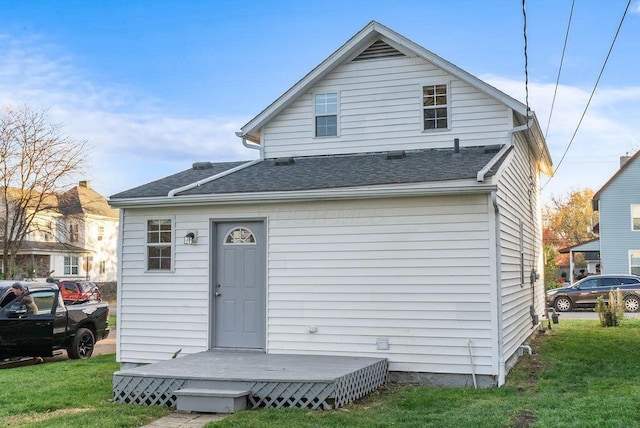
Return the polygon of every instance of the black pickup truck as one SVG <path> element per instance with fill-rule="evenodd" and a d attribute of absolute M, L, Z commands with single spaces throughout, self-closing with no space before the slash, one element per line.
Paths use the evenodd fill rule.
<path fill-rule="evenodd" d="M 109 334 L 108 319 L 109 312 L 108 303 L 95 301 L 66 306 L 56 283 L 19 282 L 24 291 L 19 299 L 13 287 L 14 281 L 0 281 L 0 361 L 12 357 L 50 357 L 56 350 L 66 349 L 69 357 L 73 359 L 86 359 L 92 355 L 95 342 L 106 338 Z"/>

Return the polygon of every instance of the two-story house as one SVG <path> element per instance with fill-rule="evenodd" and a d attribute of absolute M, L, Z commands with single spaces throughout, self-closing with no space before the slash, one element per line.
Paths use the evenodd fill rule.
<path fill-rule="evenodd" d="M 169 359 L 179 349 L 182 355 L 208 350 L 256 351 L 271 354 L 307 354 L 385 357 L 394 379 L 468 385 L 473 375 L 481 386 L 502 385 L 511 363 L 539 325 L 544 309 L 544 286 L 542 282 L 540 174 L 552 172 L 551 159 L 535 115 L 525 105 L 379 23 L 370 23 L 237 132 L 244 145 L 257 150 L 260 158 L 246 162 L 201 162 L 180 173 L 110 196 L 110 204 L 121 209 L 117 360 L 126 368 Z"/>
<path fill-rule="evenodd" d="M 600 254 L 600 271 L 604 274 L 617 274 L 628 273 L 640 275 L 640 150 L 632 156 L 622 156 L 619 170 L 597 191 L 592 200 L 593 210 L 599 212 L 599 240 L 594 242 L 598 247 Z"/>
<path fill-rule="evenodd" d="M 17 275 L 21 277 L 34 277 L 41 278 L 54 277 L 60 279 L 87 279 L 99 282 L 111 282 L 117 279 L 117 261 L 118 211 L 110 207 L 104 197 L 91 188 L 88 181 L 80 181 L 78 185 L 61 194 L 47 196 L 46 209 L 38 212 L 16 258 Z"/>

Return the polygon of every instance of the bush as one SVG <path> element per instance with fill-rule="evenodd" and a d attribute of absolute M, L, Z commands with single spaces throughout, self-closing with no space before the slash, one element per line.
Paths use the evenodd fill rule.
<path fill-rule="evenodd" d="M 605 327 L 618 326 L 624 317 L 624 303 L 621 290 L 617 288 L 617 290 L 609 292 L 609 300 L 607 304 L 602 297 L 598 298 L 595 310 L 599 314 L 600 326 Z"/>

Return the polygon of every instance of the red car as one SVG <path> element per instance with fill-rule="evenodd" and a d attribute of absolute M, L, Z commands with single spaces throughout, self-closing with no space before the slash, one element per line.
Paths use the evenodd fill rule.
<path fill-rule="evenodd" d="M 60 281 L 58 285 L 61 291 L 62 298 L 66 303 L 92 301 L 102 301 L 102 296 L 96 284 L 90 281 L 82 281 Z"/>

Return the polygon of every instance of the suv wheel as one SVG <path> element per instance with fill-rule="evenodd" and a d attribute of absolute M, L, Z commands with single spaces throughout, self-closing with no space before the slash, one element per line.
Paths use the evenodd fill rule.
<path fill-rule="evenodd" d="M 631 295 L 633 296 L 627 296 L 624 301 L 625 311 L 628 312 L 638 312 L 640 308 L 640 299 L 636 296 Z"/>
<path fill-rule="evenodd" d="M 571 310 L 572 306 L 572 302 L 571 301 L 568 297 L 562 296 L 563 297 L 559 297 L 555 300 L 554 305 L 555 309 L 560 312 L 565 312 Z"/>

